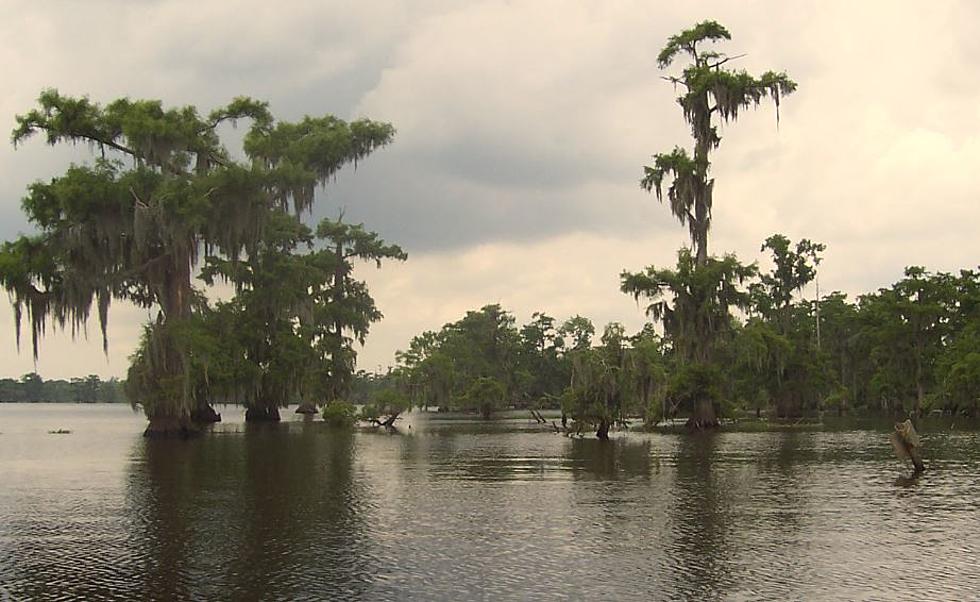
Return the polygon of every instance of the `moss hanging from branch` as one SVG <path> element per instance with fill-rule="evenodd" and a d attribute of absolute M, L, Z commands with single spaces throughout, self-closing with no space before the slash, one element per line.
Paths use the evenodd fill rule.
<path fill-rule="evenodd" d="M 712 216 L 714 180 L 710 176 L 709 153 L 720 145 L 721 139 L 712 118 L 716 115 L 724 122 L 736 121 L 741 110 L 757 106 L 767 98 L 773 99 L 776 109 L 777 126 L 781 99 L 796 90 L 796 84 L 783 72 L 767 71 L 757 78 L 742 70 L 727 69 L 724 65 L 742 56 L 728 56 L 720 52 L 704 49 L 703 44 L 732 39 L 726 28 L 714 21 L 705 21 L 670 38 L 657 58 L 660 68 L 669 68 L 680 55 L 687 55 L 692 61 L 679 76 L 665 76 L 683 93 L 677 99 L 695 141 L 693 156 L 677 146 L 671 153 L 654 154 L 654 165 L 645 167 L 641 185 L 646 191 L 655 190 L 659 201 L 663 202 L 662 185 L 667 176 L 673 180 L 668 190 L 671 212 L 683 224 L 687 224 L 698 264 L 704 264 L 708 256 L 707 246 Z"/>
<path fill-rule="evenodd" d="M 18 117 L 11 139 L 16 147 L 35 135 L 43 135 L 48 144 L 85 142 L 100 153 L 91 166 L 72 166 L 61 176 L 31 185 L 22 207 L 40 234 L 5 243 L 0 250 L 0 284 L 10 294 L 19 333 L 22 319 L 30 322 L 33 353 L 37 356 L 40 339 L 49 325 L 82 333 L 95 303 L 106 350 L 108 346 L 106 328 L 111 299 L 128 300 L 142 307 L 159 309 L 159 319 L 145 339 L 145 348 L 134 357 L 132 399 L 142 403 L 147 415 L 180 418 L 189 415 L 196 393 L 189 337 L 177 335 L 198 312 L 191 277 L 203 254 L 234 259 L 257 250 L 272 212 L 288 208 L 298 213 L 311 210 L 316 188 L 343 168 L 390 142 L 395 131 L 390 125 L 364 120 L 348 123 L 331 116 L 305 118 L 297 123 L 275 122 L 265 103 L 242 97 L 202 118 L 194 107 L 165 108 L 160 101 L 119 99 L 103 107 L 87 98 L 65 97 L 53 89 L 41 93 L 36 108 Z M 221 122 L 252 121 L 245 139 L 246 163 L 233 161 L 215 131 Z"/>

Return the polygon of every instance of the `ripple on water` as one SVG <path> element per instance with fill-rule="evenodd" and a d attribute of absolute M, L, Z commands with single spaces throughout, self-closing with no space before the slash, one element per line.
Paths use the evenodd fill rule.
<path fill-rule="evenodd" d="M 139 435 L 143 423 L 128 413 L 102 408 L 99 415 L 46 412 L 40 423 L 0 408 L 5 433 L 0 443 L 0 584 L 14 599 L 69 600 L 424 599 L 428 600 L 681 599 L 969 599 L 980 589 L 980 574 L 972 567 L 980 545 L 980 522 L 975 502 L 980 494 L 980 449 L 972 432 L 927 434 L 931 470 L 914 481 L 897 479 L 903 473 L 882 433 L 728 433 L 707 437 L 623 434 L 607 444 L 537 432 L 523 420 L 501 424 L 447 420 L 429 426 L 426 416 L 409 415 L 400 435 L 369 433 L 344 434 L 301 421 L 266 429 L 249 429 L 231 420 L 216 435 L 189 442 L 145 442 Z M 72 429 L 73 435 L 48 437 L 49 424 Z"/>

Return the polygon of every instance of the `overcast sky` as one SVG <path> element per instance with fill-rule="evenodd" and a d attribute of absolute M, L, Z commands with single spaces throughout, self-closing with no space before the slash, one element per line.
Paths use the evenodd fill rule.
<path fill-rule="evenodd" d="M 392 121 L 398 131 L 394 142 L 320 192 L 313 218 L 336 215 L 338 208 L 409 252 L 408 263 L 361 269 L 386 319 L 374 326 L 358 363 L 366 370 L 388 365 L 414 334 L 440 326 L 488 303 L 500 303 L 525 322 L 535 310 L 563 319 L 581 313 L 601 325 L 616 319 L 633 331 L 645 321 L 640 307 L 618 291 L 620 270 L 671 265 L 687 233 L 638 181 L 651 154 L 691 143 L 671 86 L 662 80 L 654 58 L 668 36 L 709 17 L 729 27 L 734 39 L 721 50 L 745 55 L 737 64 L 753 73 L 785 69 L 800 88 L 782 103 L 778 130 L 771 104 L 722 129 L 723 143 L 713 157 L 716 182 L 711 252 L 736 252 L 744 262 L 760 259 L 759 246 L 773 232 L 827 243 L 820 275 L 822 291 L 841 290 L 853 295 L 890 285 L 910 263 L 941 271 L 976 267 L 980 253 L 977 167 L 980 163 L 979 3 L 971 2 L 815 2 L 493 1 L 263 2 L 7 0 L 0 28 L 4 83 L 0 88 L 0 128 L 14 129 L 14 115 L 28 111 L 46 86 L 105 103 L 122 96 L 162 99 L 168 105 L 196 104 L 203 114 L 241 94 L 269 101 L 276 116 L 285 119 L 324 114 Z M 116 302 L 110 312 L 110 356 L 102 355 L 97 323 L 90 324 L 90 342 L 49 332 L 35 368 L 47 379 L 80 375 L 123 376 L 147 312 Z M 0 239 L 30 230 L 19 209 L 28 183 L 58 175 L 70 162 L 87 160 L 87 148 L 52 149 L 38 139 L 18 147 L 0 146 Z M 0 376 L 17 376 L 35 369 L 28 343 L 17 353 L 11 309 L 0 302 Z"/>

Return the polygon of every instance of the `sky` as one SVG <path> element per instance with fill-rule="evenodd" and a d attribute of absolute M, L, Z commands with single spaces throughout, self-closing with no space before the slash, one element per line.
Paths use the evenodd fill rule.
<path fill-rule="evenodd" d="M 601 325 L 616 320 L 636 331 L 645 321 L 641 306 L 619 291 L 619 272 L 672 264 L 688 233 L 653 196 L 638 186 L 652 154 L 691 144 L 674 91 L 655 61 L 667 37 L 705 19 L 719 20 L 734 36 L 718 50 L 745 55 L 734 64 L 753 73 L 784 69 L 798 84 L 798 91 L 781 102 L 779 123 L 770 103 L 721 128 L 722 146 L 713 154 L 714 214 L 709 250 L 768 265 L 759 247 L 774 232 L 827 244 L 820 270 L 820 289 L 857 295 L 894 283 L 908 264 L 944 271 L 976 267 L 979 261 L 980 144 L 979 6 L 976 2 L 812 1 L 456 1 L 265 2 L 6 0 L 0 32 L 4 85 L 0 87 L 0 129 L 13 130 L 15 115 L 31 110 L 40 91 L 50 87 L 105 103 L 122 96 L 159 99 L 169 106 L 196 105 L 203 114 L 241 94 L 264 100 L 280 120 L 322 114 L 389 121 L 397 128 L 396 140 L 319 191 L 311 222 L 344 210 L 347 221 L 360 222 L 409 253 L 408 262 L 358 268 L 386 318 L 373 327 L 357 363 L 368 371 L 386 367 L 415 334 L 438 328 L 487 303 L 499 303 L 524 323 L 538 310 L 562 320 L 578 313 Z M 89 338 L 49 331 L 35 364 L 28 341 L 17 351 L 12 309 L 0 299 L 0 378 L 37 371 L 45 378 L 124 375 L 143 323 L 155 314 L 117 301 L 110 310 L 109 353 L 103 355 L 97 322 L 89 324 Z M 29 183 L 58 176 L 70 163 L 90 160 L 87 147 L 48 147 L 38 138 L 20 146 L 0 145 L 0 240 L 31 231 L 19 208 Z"/>

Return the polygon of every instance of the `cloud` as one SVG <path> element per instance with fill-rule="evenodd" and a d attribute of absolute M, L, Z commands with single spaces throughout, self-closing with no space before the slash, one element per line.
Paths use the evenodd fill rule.
<path fill-rule="evenodd" d="M 777 232 L 827 243 L 820 288 L 860 293 L 893 283 L 909 263 L 947 271 L 976 265 L 980 247 L 972 225 L 980 221 L 975 164 L 980 160 L 980 80 L 972 76 L 980 48 L 972 27 L 980 10 L 967 0 L 933 5 L 831 1 L 808 5 L 764 0 L 734 4 L 712 0 L 683 3 L 534 1 L 305 3 L 192 3 L 177 0 L 154 2 L 14 3 L 0 27 L 8 84 L 0 93 L 0 123 L 29 108 L 40 88 L 51 85 L 103 101 L 126 94 L 209 108 L 242 93 L 269 100 L 275 113 L 289 119 L 323 112 L 392 121 L 398 129 L 396 141 L 322 190 L 313 220 L 345 208 L 348 221 L 361 221 L 410 253 L 409 263 L 367 273 L 387 320 L 376 326 L 362 355 L 365 367 L 384 364 L 422 328 L 436 328 L 487 302 L 501 302 L 524 320 L 539 309 L 560 317 L 579 312 L 598 322 L 640 320 L 633 303 L 618 291 L 619 270 L 671 264 L 686 231 L 636 182 L 653 153 L 691 144 L 672 87 L 661 79 L 654 58 L 666 37 L 706 17 L 726 24 L 735 38 L 722 49 L 746 55 L 734 64 L 751 72 L 785 68 L 801 87 L 781 104 L 779 127 L 769 104 L 721 128 L 723 142 L 713 157 L 716 182 L 711 250 L 736 252 L 745 262 L 757 259 L 763 239 Z M 7 238 L 27 227 L 16 206 L 30 180 L 56 175 L 85 150 L 55 150 L 33 142 L 16 151 L 0 148 L 0 233 Z M 139 312 L 113 311 L 113 371 L 123 373 Z M 50 338 L 41 358 L 52 374 L 77 375 L 67 341 Z M 24 367 L 11 358 L 11 374 Z"/>
<path fill-rule="evenodd" d="M 529 321 L 533 312 L 541 311 L 561 321 L 578 314 L 593 319 L 598 332 L 608 322 L 617 321 L 625 324 L 631 332 L 639 329 L 646 321 L 642 308 L 629 297 L 619 292 L 619 276 L 622 269 L 639 270 L 650 263 L 669 264 L 675 260 L 675 247 L 653 247 L 648 240 L 619 238 L 588 233 L 568 233 L 542 241 L 485 243 L 451 255 L 425 254 L 413 257 L 403 264 L 384 266 L 381 270 L 359 269 L 355 274 L 366 279 L 385 319 L 373 328 L 359 361 L 363 368 L 372 369 L 392 363 L 394 348 L 406 348 L 411 337 L 425 330 L 438 330 L 445 324 L 459 319 L 468 311 L 494 302 L 515 313 L 520 324 Z"/>

